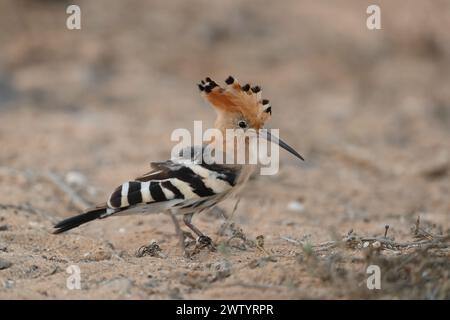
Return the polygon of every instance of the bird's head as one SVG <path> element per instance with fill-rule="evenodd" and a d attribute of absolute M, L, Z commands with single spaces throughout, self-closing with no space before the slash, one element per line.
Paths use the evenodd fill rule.
<path fill-rule="evenodd" d="M 202 81 L 198 86 L 202 94 L 212 105 L 216 110 L 218 115 L 216 120 L 215 127 L 224 133 L 228 129 L 241 129 L 245 131 L 253 128 L 259 135 L 259 136 L 277 144 L 297 157 L 303 160 L 302 156 L 291 147 L 275 136 L 271 135 L 269 131 L 263 129 L 266 122 L 271 118 L 272 112 L 272 108 L 268 100 L 261 97 L 261 88 L 258 86 L 251 86 L 248 84 L 241 86 L 237 80 L 230 75 L 225 81 L 227 87 L 221 87 L 209 77 Z"/>

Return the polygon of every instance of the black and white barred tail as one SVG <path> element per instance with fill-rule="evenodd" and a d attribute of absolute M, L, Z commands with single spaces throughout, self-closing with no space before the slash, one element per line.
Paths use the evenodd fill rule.
<path fill-rule="evenodd" d="M 57 229 L 52 233 L 58 234 L 69 230 L 91 221 L 102 217 L 107 214 L 107 211 L 112 209 L 104 208 L 94 208 L 83 213 L 79 215 L 71 217 L 60 222 L 53 227 Z"/>

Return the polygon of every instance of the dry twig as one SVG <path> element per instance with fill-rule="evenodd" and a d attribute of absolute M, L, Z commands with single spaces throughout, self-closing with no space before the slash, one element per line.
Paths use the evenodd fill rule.
<path fill-rule="evenodd" d="M 53 172 L 49 171 L 44 176 L 51 182 L 60 190 L 67 195 L 68 195 L 73 204 L 81 211 L 83 211 L 87 208 L 92 206 L 91 204 L 87 202 L 74 190 L 68 185 L 66 184 L 60 176 Z"/>

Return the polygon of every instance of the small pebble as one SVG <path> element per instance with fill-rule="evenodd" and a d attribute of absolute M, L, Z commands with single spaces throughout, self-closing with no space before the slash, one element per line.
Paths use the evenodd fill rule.
<path fill-rule="evenodd" d="M 65 179 L 68 184 L 74 186 L 82 186 L 86 185 L 86 177 L 82 174 L 79 172 L 75 171 L 71 171 L 66 174 Z"/>
<path fill-rule="evenodd" d="M 0 231 L 7 231 L 9 229 L 8 225 L 0 225 Z"/>
<path fill-rule="evenodd" d="M 301 202 L 297 201 L 291 201 L 288 205 L 288 207 L 287 207 L 289 211 L 302 212 L 306 209 L 305 208 L 304 206 Z"/>
<path fill-rule="evenodd" d="M 12 266 L 12 263 L 4 259 L 0 258 L 0 270 L 6 269 Z"/>
<path fill-rule="evenodd" d="M 222 279 L 227 277 L 231 275 L 231 272 L 232 266 L 230 262 L 226 260 L 225 260 L 218 262 L 214 263 L 210 266 L 212 269 L 216 271 L 216 276 L 217 278 Z"/>

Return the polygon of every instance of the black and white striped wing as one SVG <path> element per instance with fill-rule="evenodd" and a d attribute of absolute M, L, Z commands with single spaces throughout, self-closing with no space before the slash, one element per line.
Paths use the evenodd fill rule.
<path fill-rule="evenodd" d="M 186 203 L 191 207 L 195 207 L 195 203 L 208 203 L 205 200 L 216 198 L 229 192 L 235 185 L 238 175 L 237 169 L 223 165 L 198 163 L 194 161 L 183 159 L 152 163 L 151 166 L 153 170 L 146 174 L 131 181 L 125 183 L 118 187 L 111 195 L 106 205 L 111 209 L 110 214 L 121 212 L 128 211 L 138 206 L 143 207 L 148 211 L 160 211 L 175 206 L 183 207 Z"/>

